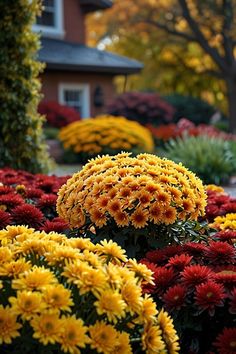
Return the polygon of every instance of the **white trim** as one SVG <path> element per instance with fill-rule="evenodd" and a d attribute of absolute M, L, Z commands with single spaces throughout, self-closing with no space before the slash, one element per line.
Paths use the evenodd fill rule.
<path fill-rule="evenodd" d="M 89 84 L 79 83 L 61 83 L 59 84 L 58 95 L 58 99 L 60 104 L 66 104 L 65 100 L 64 99 L 64 91 L 67 90 L 78 90 L 82 92 L 82 110 L 81 114 L 82 118 L 86 118 L 90 117 L 90 93 Z"/>
<path fill-rule="evenodd" d="M 53 27 L 49 26 L 45 26 L 36 24 L 33 25 L 33 29 L 35 32 L 39 32 L 49 37 L 63 38 L 65 33 L 64 30 L 63 11 L 63 0 L 55 0 L 55 26 Z"/>

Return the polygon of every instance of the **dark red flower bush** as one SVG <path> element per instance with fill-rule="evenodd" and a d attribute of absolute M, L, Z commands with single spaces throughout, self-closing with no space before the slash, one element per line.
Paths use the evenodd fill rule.
<path fill-rule="evenodd" d="M 79 112 L 72 108 L 52 101 L 48 101 L 46 102 L 44 101 L 39 104 L 38 109 L 39 113 L 43 115 L 45 115 L 46 119 L 47 125 L 56 128 L 60 128 L 65 126 L 73 122 L 81 119 Z"/>
<path fill-rule="evenodd" d="M 44 230 L 47 232 L 54 231 L 59 232 L 63 232 L 68 229 L 68 225 L 62 219 L 58 218 L 56 207 L 57 193 L 62 184 L 64 184 L 69 176 L 61 177 L 53 176 L 49 176 L 41 174 L 34 174 L 19 170 L 18 171 L 8 168 L 0 169 L 0 229 L 4 228 L 8 225 L 28 225 L 37 229 Z"/>
<path fill-rule="evenodd" d="M 205 218 L 210 222 L 211 222 L 218 216 L 223 216 L 229 213 L 236 213 L 236 199 L 227 194 L 223 192 L 219 192 L 215 190 L 207 189 L 207 205 L 205 211 L 206 213 Z"/>
<path fill-rule="evenodd" d="M 115 116 L 123 116 L 131 120 L 135 120 L 144 125 L 150 124 L 157 125 L 166 124 L 171 122 L 175 111 L 173 107 L 159 96 L 158 94 L 154 93 L 131 92 L 127 92 L 118 96 L 108 107 L 107 110 L 108 113 Z"/>
<path fill-rule="evenodd" d="M 220 232 L 212 236 L 212 240 L 208 243 L 196 243 L 190 242 L 177 247 L 175 256 L 170 250 L 174 250 L 172 246 L 166 247 L 160 250 L 151 251 L 146 254 L 146 258 L 140 261 L 153 271 L 154 282 L 153 286 L 144 287 L 143 291 L 152 295 L 156 301 L 158 306 L 166 308 L 171 314 L 181 340 L 181 353 L 187 354 L 192 353 L 196 354 L 223 353 L 228 353 L 229 343 L 225 340 L 232 340 L 231 347 L 233 344 L 233 335 L 235 327 L 236 299 L 236 252 L 235 248 L 231 243 L 230 236 L 220 240 L 219 234 L 226 235 Z M 228 332 L 225 332 L 225 327 L 233 329 Z"/>

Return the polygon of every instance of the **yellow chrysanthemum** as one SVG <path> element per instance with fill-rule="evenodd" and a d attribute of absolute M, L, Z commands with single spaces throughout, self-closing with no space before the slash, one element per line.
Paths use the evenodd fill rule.
<path fill-rule="evenodd" d="M 35 338 L 45 345 L 50 344 L 48 343 L 54 344 L 58 342 L 60 342 L 60 338 L 62 330 L 63 330 L 62 325 L 62 321 L 58 316 L 57 314 L 43 313 L 45 314 L 39 315 L 41 316 L 36 316 L 32 319 L 30 323 L 34 331 L 33 336 Z"/>
<path fill-rule="evenodd" d="M 168 313 L 163 310 L 161 310 L 158 316 L 158 323 L 162 332 L 163 338 L 167 349 L 169 354 L 174 354 L 178 353 L 180 348 L 179 346 L 177 333 L 175 329 L 173 324 L 173 320 L 171 318 L 168 314 Z"/>
<path fill-rule="evenodd" d="M 65 288 L 62 284 L 57 284 L 53 285 L 50 285 L 46 286 L 43 290 L 43 300 L 47 305 L 49 310 L 71 311 L 70 307 L 74 305 L 74 303 L 72 299 L 71 300 L 71 295 L 72 295 L 70 290 Z"/>
<path fill-rule="evenodd" d="M 5 344 L 10 344 L 14 338 L 15 338 L 21 335 L 18 330 L 23 326 L 19 323 L 17 323 L 17 318 L 16 316 L 9 307 L 4 308 L 1 304 L 0 306 L 0 344 L 7 343 Z"/>
<path fill-rule="evenodd" d="M 142 347 L 144 351 L 145 349 L 145 353 L 150 354 L 157 354 L 157 353 L 161 354 L 166 352 L 166 347 L 164 342 L 162 338 L 162 331 L 161 331 L 159 326 L 147 325 L 144 330 L 144 332 L 142 336 Z"/>
<path fill-rule="evenodd" d="M 50 284 L 55 284 L 57 281 L 53 273 L 49 270 L 43 267 L 38 267 L 34 266 L 31 270 L 24 273 L 20 275 L 18 279 L 13 279 L 12 284 L 13 289 L 17 289 L 22 290 L 24 289 L 28 290 L 41 289 Z"/>
<path fill-rule="evenodd" d="M 90 343 L 91 348 L 97 350 L 98 353 L 101 353 L 108 354 L 112 353 L 115 348 L 119 343 L 117 340 L 117 332 L 112 325 L 109 325 L 102 321 L 101 322 L 97 321 L 94 325 L 89 327 L 89 332 L 91 340 L 91 345 Z"/>
<path fill-rule="evenodd" d="M 154 148 L 154 144 L 152 136 L 149 130 L 141 125 L 137 122 L 129 120 L 123 117 L 116 117 L 108 115 L 104 115 L 92 118 L 72 123 L 61 129 L 59 137 L 65 148 L 70 148 L 78 153 L 84 152 L 91 156 L 102 151 L 104 152 L 108 149 L 116 151 L 125 150 L 147 151 L 152 152 Z"/>
<path fill-rule="evenodd" d="M 119 333 L 117 339 L 117 343 L 112 352 L 112 354 L 132 354 L 133 352 L 131 347 L 130 342 L 129 334 L 125 332 L 121 332 L 123 333 Z"/>
<path fill-rule="evenodd" d="M 22 319 L 29 320 L 36 314 L 38 314 L 42 312 L 46 307 L 44 303 L 42 301 L 42 296 L 41 294 L 37 292 L 25 291 L 18 291 L 16 297 L 10 297 L 9 300 L 12 306 L 12 311 L 17 315 L 21 315 Z"/>
<path fill-rule="evenodd" d="M 90 160 L 79 173 L 74 174 L 60 190 L 57 203 L 57 210 L 60 216 L 67 220 L 71 227 L 77 227 L 82 228 L 88 220 L 97 228 L 101 228 L 113 221 L 119 227 L 132 227 L 137 229 L 148 227 L 150 223 L 155 224 L 172 224 L 178 220 L 184 220 L 188 219 L 195 220 L 205 213 L 206 195 L 202 182 L 191 172 L 180 164 L 148 154 L 141 154 L 133 157 L 125 153 L 112 156 L 107 155 Z"/>
<path fill-rule="evenodd" d="M 6 227 L 6 230 L 4 230 L 0 231 L 0 240 L 3 242 L 8 242 L 13 240 L 19 236 L 23 234 L 27 235 L 25 236 L 32 234 L 34 231 L 35 230 L 26 226 L 10 226 L 10 225 Z"/>
<path fill-rule="evenodd" d="M 136 283 L 132 280 L 129 280 L 124 283 L 121 288 L 121 293 L 122 297 L 125 302 L 127 306 L 127 310 L 129 310 L 133 315 L 134 311 L 138 313 L 142 307 L 142 294 L 141 287 L 138 287 Z"/>
<path fill-rule="evenodd" d="M 11 251 L 8 247 L 0 247 L 0 265 L 1 265 L 12 260 L 13 256 L 12 252 Z"/>
<path fill-rule="evenodd" d="M 106 239 L 102 241 L 101 242 L 101 243 L 96 245 L 95 250 L 100 256 L 106 260 L 106 262 L 114 262 L 118 264 L 122 263 L 120 262 L 125 262 L 127 261 L 127 257 L 125 255 L 125 251 L 116 243 L 111 240 L 107 241 Z"/>
<path fill-rule="evenodd" d="M 120 294 L 111 289 L 108 289 L 103 292 L 99 297 L 98 295 L 98 299 L 94 304 L 96 308 L 98 314 L 101 315 L 105 314 L 109 321 L 116 323 L 118 319 L 119 319 L 125 316 L 125 311 L 126 305 Z"/>
<path fill-rule="evenodd" d="M 142 298 L 142 306 L 140 311 L 138 320 L 142 322 L 142 321 L 147 323 L 151 321 L 149 320 L 155 321 L 156 317 L 158 313 L 156 306 L 156 304 L 155 304 L 150 296 L 150 295 L 145 294 L 144 298 Z"/>
<path fill-rule="evenodd" d="M 208 191 L 213 191 L 219 193 L 225 193 L 224 188 L 221 187 L 213 184 L 208 184 L 210 185 L 206 185 L 205 187 L 207 191 L 210 190 Z"/>
<path fill-rule="evenodd" d="M 62 330 L 59 341 L 61 344 L 61 349 L 66 353 L 68 352 L 73 354 L 76 353 L 80 353 L 80 352 L 77 347 L 81 348 L 85 348 L 86 344 L 90 343 L 90 339 L 89 338 L 86 334 L 88 327 L 86 327 L 81 319 L 77 319 L 74 314 L 73 316 L 69 317 L 67 317 L 63 316 L 61 322 Z"/>
<path fill-rule="evenodd" d="M 212 222 L 209 226 L 213 228 L 215 228 L 221 230 L 228 230 L 226 229 L 232 230 L 236 230 L 236 213 L 230 213 L 223 216 L 219 216 L 214 219 L 213 224 Z"/>
<path fill-rule="evenodd" d="M 139 263 L 134 259 L 129 259 L 127 263 L 127 267 L 131 270 L 135 272 L 135 273 L 138 278 L 151 284 L 155 284 L 153 282 L 152 272 L 150 269 L 149 270 L 145 264 Z"/>
<path fill-rule="evenodd" d="M 4 263 L 0 268 L 0 276 L 16 277 L 20 274 L 30 270 L 30 269 L 32 266 L 30 262 L 25 260 L 24 258 L 19 258 L 18 260 L 14 260 L 9 262 L 10 263 Z"/>

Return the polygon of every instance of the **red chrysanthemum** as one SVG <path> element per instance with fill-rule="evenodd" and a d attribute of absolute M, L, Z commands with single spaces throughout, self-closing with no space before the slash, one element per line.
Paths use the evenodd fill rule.
<path fill-rule="evenodd" d="M 206 245 L 199 243 L 189 242 L 183 245 L 183 251 L 195 257 L 201 256 L 203 252 L 206 248 Z"/>
<path fill-rule="evenodd" d="M 229 297 L 230 299 L 229 308 L 229 312 L 233 314 L 236 314 L 236 289 L 235 287 Z"/>
<path fill-rule="evenodd" d="M 201 284 L 196 287 L 195 300 L 196 305 L 199 307 L 200 311 L 208 310 L 208 312 L 212 317 L 214 314 L 215 310 L 215 306 L 223 306 L 224 302 L 223 301 L 225 297 L 224 289 L 222 285 L 216 283 L 210 280 L 205 283 Z"/>
<path fill-rule="evenodd" d="M 43 174 L 43 180 L 38 183 L 38 188 L 39 188 L 44 191 L 44 192 L 48 194 L 53 193 L 54 189 L 54 181 L 50 179 L 50 176 L 47 176 L 45 179 Z"/>
<path fill-rule="evenodd" d="M 8 193 L 10 194 L 5 194 L 0 196 L 0 205 L 4 205 L 6 206 L 8 210 L 10 210 L 15 207 L 19 205 L 22 205 L 24 202 L 23 198 L 19 195 L 18 194 Z"/>
<path fill-rule="evenodd" d="M 11 217 L 9 213 L 4 211 L 0 209 L 0 229 L 2 229 L 6 227 L 7 225 L 11 224 Z"/>
<path fill-rule="evenodd" d="M 151 262 L 157 264 L 161 264 L 166 258 L 166 256 L 163 249 L 158 250 L 150 251 L 146 253 L 146 258 Z"/>
<path fill-rule="evenodd" d="M 235 213 L 236 211 L 236 203 L 231 201 L 225 204 L 223 204 L 221 208 L 225 211 L 225 215 L 227 213 Z"/>
<path fill-rule="evenodd" d="M 189 254 L 180 254 L 182 255 L 177 255 L 173 257 L 170 258 L 167 264 L 167 265 L 171 266 L 176 269 L 176 270 L 181 271 L 188 265 L 189 265 L 193 257 L 188 255 Z"/>
<path fill-rule="evenodd" d="M 13 190 L 15 189 L 9 186 L 0 186 L 0 196 L 3 195 L 11 193 L 14 193 L 15 190 Z"/>
<path fill-rule="evenodd" d="M 56 206 L 57 196 L 53 194 L 45 194 L 41 196 L 37 203 L 37 207 L 41 209 L 48 208 L 55 208 Z"/>
<path fill-rule="evenodd" d="M 154 275 L 154 280 L 157 293 L 160 294 L 161 294 L 167 290 L 167 289 L 172 283 L 176 275 L 172 269 L 163 267 L 158 267 L 154 272 L 153 277 Z"/>
<path fill-rule="evenodd" d="M 214 281 L 216 282 L 224 285 L 225 289 L 228 292 L 232 291 L 235 286 L 236 288 L 236 271 L 235 271 L 228 269 L 223 269 L 219 272 L 215 273 L 214 277 Z"/>
<path fill-rule="evenodd" d="M 236 352 L 236 329 L 235 327 L 233 328 L 224 328 L 224 330 L 217 336 L 216 341 L 214 344 L 217 349 L 219 354 L 235 354 Z"/>
<path fill-rule="evenodd" d="M 15 208 L 12 213 L 12 216 L 15 224 L 22 225 L 28 225 L 31 227 L 37 228 L 42 224 L 43 218 L 44 217 L 42 212 L 34 206 L 29 204 L 24 204 Z"/>
<path fill-rule="evenodd" d="M 231 241 L 235 239 L 236 241 L 236 231 L 230 230 L 224 230 L 217 232 L 214 236 L 213 235 L 214 239 L 219 239 L 221 241 L 225 241 L 230 243 Z"/>
<path fill-rule="evenodd" d="M 68 224 L 66 222 L 62 221 L 51 221 L 47 220 L 41 228 L 40 230 L 45 231 L 47 233 L 51 232 L 52 231 L 60 233 L 63 233 L 67 228 L 68 230 Z"/>
<path fill-rule="evenodd" d="M 41 189 L 37 188 L 27 188 L 26 193 L 26 198 L 30 199 L 39 198 L 43 195 L 44 192 Z"/>
<path fill-rule="evenodd" d="M 170 311 L 174 310 L 178 310 L 184 305 L 185 299 L 187 292 L 185 287 L 179 284 L 169 288 L 165 294 L 164 293 L 163 299 L 167 309 Z"/>
<path fill-rule="evenodd" d="M 201 265 L 189 265 L 191 266 L 187 266 L 181 274 L 183 283 L 188 287 L 192 288 L 193 287 L 207 281 L 207 280 L 212 279 L 214 274 L 209 267 Z"/>
<path fill-rule="evenodd" d="M 231 264 L 235 263 L 236 257 L 236 251 L 233 246 L 232 246 L 225 242 L 217 241 L 213 241 L 211 242 L 210 242 L 208 247 L 205 249 L 204 253 L 205 257 L 209 260 L 210 263 L 218 265 L 221 264 L 229 263 Z"/>

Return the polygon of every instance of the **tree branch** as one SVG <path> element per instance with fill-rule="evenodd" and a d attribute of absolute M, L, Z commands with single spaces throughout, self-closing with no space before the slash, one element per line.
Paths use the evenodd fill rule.
<path fill-rule="evenodd" d="M 228 67 L 226 62 L 225 61 L 216 49 L 210 46 L 207 40 L 202 32 L 199 27 L 197 23 L 193 18 L 190 13 L 186 0 L 178 0 L 179 4 L 181 7 L 183 16 L 189 25 L 196 38 L 196 39 L 199 44 L 209 56 L 210 56 L 220 69 L 222 71 L 226 73 L 228 71 Z"/>
<path fill-rule="evenodd" d="M 172 29 L 166 25 L 163 24 L 159 22 L 153 20 L 149 20 L 147 19 L 145 20 L 140 21 L 151 25 L 152 25 L 167 32 L 168 33 L 174 36 L 177 36 L 189 41 L 193 41 L 196 42 L 196 38 L 195 37 L 188 34 L 184 32 L 178 31 L 174 29 Z"/>

